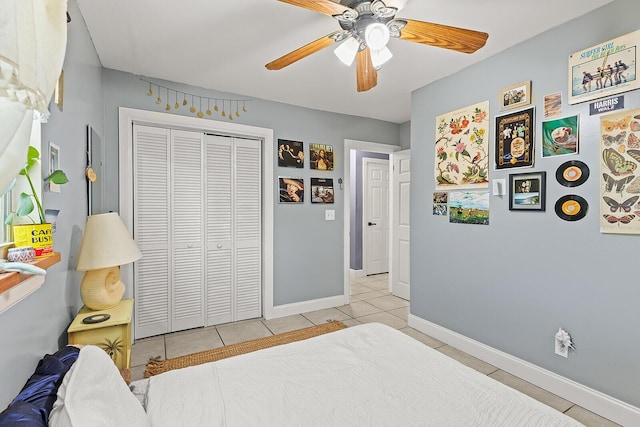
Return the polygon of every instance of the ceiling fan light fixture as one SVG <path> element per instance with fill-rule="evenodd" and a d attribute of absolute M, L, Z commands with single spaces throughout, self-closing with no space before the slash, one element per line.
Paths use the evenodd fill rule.
<path fill-rule="evenodd" d="M 388 27 L 384 24 L 377 22 L 368 25 L 365 30 L 365 40 L 368 47 L 373 51 L 377 51 L 385 48 L 389 40 L 390 34 Z"/>
<path fill-rule="evenodd" d="M 375 50 L 371 50 L 371 58 L 373 67 L 377 70 L 384 64 L 392 58 L 393 56 L 392 52 L 386 47 L 381 48 L 383 49 Z"/>
<path fill-rule="evenodd" d="M 334 51 L 335 55 L 347 66 L 351 66 L 355 58 L 359 48 L 360 44 L 354 37 L 350 37 L 339 45 Z"/>

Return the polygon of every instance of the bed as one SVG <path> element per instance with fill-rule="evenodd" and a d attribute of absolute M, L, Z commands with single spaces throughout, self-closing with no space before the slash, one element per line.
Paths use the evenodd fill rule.
<path fill-rule="evenodd" d="M 568 426 L 582 426 L 577 421 L 452 359 L 398 331 L 382 324 L 365 324 L 312 338 L 218 361 L 171 371 L 126 385 L 113 364 L 102 350 L 91 346 L 82 348 L 76 361 L 62 380 L 49 421 L 51 426 L 219 426 L 482 426 Z"/>

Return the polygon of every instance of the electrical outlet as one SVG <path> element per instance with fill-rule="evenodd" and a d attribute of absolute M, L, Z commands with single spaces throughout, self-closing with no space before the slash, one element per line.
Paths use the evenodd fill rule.
<path fill-rule="evenodd" d="M 568 358 L 568 353 L 569 347 L 566 345 L 561 341 L 557 339 L 555 341 L 555 354 L 556 354 L 565 358 Z"/>

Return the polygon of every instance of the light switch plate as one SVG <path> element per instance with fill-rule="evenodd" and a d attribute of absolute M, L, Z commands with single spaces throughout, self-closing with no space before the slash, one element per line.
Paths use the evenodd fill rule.
<path fill-rule="evenodd" d="M 335 219 L 335 210 L 325 210 L 325 220 L 330 221 L 336 220 Z"/>
<path fill-rule="evenodd" d="M 502 196 L 506 194 L 506 181 L 505 177 L 500 179 L 493 179 L 492 182 L 492 189 L 493 195 Z"/>

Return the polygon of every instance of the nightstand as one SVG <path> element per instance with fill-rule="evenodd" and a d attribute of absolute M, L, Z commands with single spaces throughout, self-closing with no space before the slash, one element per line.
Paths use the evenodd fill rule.
<path fill-rule="evenodd" d="M 120 301 L 116 306 L 109 309 L 96 311 L 83 307 L 68 328 L 68 344 L 74 344 L 95 345 L 106 351 L 114 361 L 119 369 L 130 368 L 131 341 L 131 321 L 133 305 L 133 299 Z M 109 314 L 111 318 L 99 323 L 83 323 L 83 319 L 89 316 L 98 314 Z"/>

